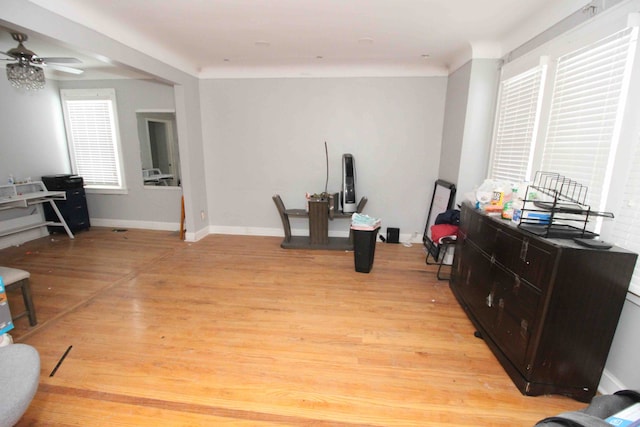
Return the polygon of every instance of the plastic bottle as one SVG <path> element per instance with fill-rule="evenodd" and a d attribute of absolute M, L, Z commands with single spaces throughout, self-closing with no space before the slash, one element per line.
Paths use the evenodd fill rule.
<path fill-rule="evenodd" d="M 513 215 L 513 205 L 514 201 L 513 200 L 509 200 L 504 203 L 504 205 L 502 213 L 502 218 L 505 219 L 512 219 Z"/>
<path fill-rule="evenodd" d="M 493 206 L 497 206 L 502 207 L 504 202 L 504 191 L 501 187 L 497 187 L 497 188 L 493 190 L 492 198 L 490 204 Z"/>
<path fill-rule="evenodd" d="M 512 219 L 513 210 L 512 206 L 513 202 L 517 196 L 517 187 L 514 185 L 504 196 L 504 200 L 503 207 L 501 215 L 503 219 Z"/>
<path fill-rule="evenodd" d="M 523 199 L 520 197 L 516 195 L 516 196 L 512 203 L 512 214 L 511 219 L 514 223 L 519 224 L 522 216 L 522 211 L 524 204 Z"/>
<path fill-rule="evenodd" d="M 15 182 L 14 176 L 11 174 L 9 174 L 8 180 L 8 184 L 11 185 L 13 185 Z"/>

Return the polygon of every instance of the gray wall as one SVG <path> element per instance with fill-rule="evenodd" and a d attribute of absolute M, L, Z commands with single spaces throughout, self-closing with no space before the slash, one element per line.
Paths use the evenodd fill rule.
<path fill-rule="evenodd" d="M 59 83 L 60 89 L 85 88 L 115 88 L 118 113 L 118 120 L 123 156 L 127 194 L 101 194 L 89 193 L 87 197 L 92 225 L 125 226 L 178 230 L 180 219 L 180 200 L 182 193 L 180 188 L 172 187 L 154 187 L 144 186 L 141 173 L 142 168 L 138 127 L 136 111 L 145 110 L 175 110 L 173 87 L 149 80 L 107 80 L 103 81 L 64 81 Z M 61 169 L 59 173 L 66 172 Z"/>
<path fill-rule="evenodd" d="M 463 201 L 464 196 L 485 180 L 490 153 L 496 102 L 500 77 L 499 65 L 500 61 L 496 59 L 472 59 L 450 75 L 448 83 L 443 136 L 443 145 L 440 166 L 440 177 L 455 184 L 457 188 L 457 202 Z"/>
<path fill-rule="evenodd" d="M 328 192 L 338 192 L 341 184 L 341 158 L 343 153 L 353 153 L 356 166 L 356 197 L 367 196 L 369 200 L 364 213 L 383 219 L 383 231 L 388 227 L 399 227 L 405 240 L 415 232 L 422 236 L 433 183 L 438 177 L 446 81 L 444 77 L 427 78 L 380 78 L 205 80 L 201 82 L 203 132 L 207 165 L 207 185 L 213 231 L 220 232 L 282 235 L 282 226 L 271 196 L 278 192 L 288 208 L 304 208 L 305 192 L 323 192 L 325 184 L 325 160 L 324 141 L 328 144 L 330 171 Z M 330 230 L 334 235 L 347 235 L 349 221 L 333 221 Z M 292 227 L 306 233 L 306 224 L 293 223 Z"/>
<path fill-rule="evenodd" d="M 154 229 L 178 230 L 180 219 L 180 200 L 182 193 L 181 188 L 144 187 L 141 175 L 141 161 L 136 114 L 136 110 L 175 110 L 173 87 L 148 80 L 122 80 L 63 82 L 48 80 L 45 90 L 31 93 L 17 90 L 10 86 L 6 79 L 0 79 L 0 102 L 6 114 L 0 114 L 0 124 L 4 130 L 0 135 L 0 179 L 5 183 L 11 173 L 17 179 L 39 180 L 42 175 L 71 173 L 67 149 L 59 90 L 63 88 L 114 88 L 116 92 L 119 128 L 122 147 L 127 194 L 101 194 L 88 192 L 87 199 L 92 225 L 103 226 L 125 226 Z M 0 228 L 9 228 L 39 222 L 41 215 L 31 209 L 15 209 L 7 212 L 0 212 Z M 23 242 L 42 235 L 41 229 L 0 239 L 0 247 Z M 30 218 L 19 218 L 26 215 Z"/>
<path fill-rule="evenodd" d="M 29 2 L 18 0 L 3 0 L 0 24 L 12 28 L 36 32 L 82 51 L 105 56 L 115 63 L 120 63 L 147 73 L 161 81 L 174 85 L 174 96 L 180 146 L 183 193 L 185 197 L 187 240 L 195 240 L 207 233 L 206 211 L 207 207 L 207 192 L 205 187 L 202 136 L 202 125 L 200 121 L 200 103 L 199 82 L 197 78 L 120 43 L 93 30 L 88 26 L 81 25 Z"/>
<path fill-rule="evenodd" d="M 457 200 L 460 201 L 469 192 L 483 182 L 487 175 L 487 171 L 490 154 L 494 119 L 499 83 L 500 72 L 499 68 L 500 60 L 496 59 L 472 59 L 469 83 L 469 92 L 466 107 L 463 142 L 459 160 L 461 166 L 458 175 L 458 191 Z"/>
<path fill-rule="evenodd" d="M 460 161 L 465 132 L 465 124 L 467 112 L 467 103 L 469 96 L 469 89 L 471 69 L 471 62 L 469 61 L 449 75 L 447 89 L 444 121 L 442 151 L 440 161 L 440 178 L 458 185 L 459 177 L 459 173 L 461 168 Z"/>
<path fill-rule="evenodd" d="M 43 175 L 54 173 L 60 170 L 66 171 L 70 168 L 58 88 L 56 81 L 47 81 L 44 91 L 26 92 L 13 88 L 3 74 L 0 79 L 0 105 L 2 109 L 0 116 L 0 146 L 1 150 L 0 161 L 0 185 L 6 184 L 10 173 L 17 179 L 25 179 L 30 176 L 35 181 Z"/>
<path fill-rule="evenodd" d="M 621 389 L 640 389 L 640 371 L 638 368 L 638 355 L 640 348 L 640 343 L 638 339 L 638 328 L 640 325 L 640 297 L 629 295 L 622 312 L 600 384 L 599 391 L 606 393 L 612 393 Z"/>
<path fill-rule="evenodd" d="M 54 173 L 61 167 L 66 170 L 70 169 L 57 84 L 54 80 L 47 82 L 45 89 L 31 93 L 17 90 L 2 76 L 0 80 L 0 104 L 2 113 L 0 116 L 0 185 L 7 184 L 10 173 L 18 182 L 30 178 L 35 182 L 43 175 Z M 40 206 L 33 206 L 27 209 L 0 210 L 0 230 L 9 230 L 40 223 L 44 220 Z M 26 232 L 0 237 L 0 248 L 6 247 L 46 235 L 46 228 L 37 228 Z"/>

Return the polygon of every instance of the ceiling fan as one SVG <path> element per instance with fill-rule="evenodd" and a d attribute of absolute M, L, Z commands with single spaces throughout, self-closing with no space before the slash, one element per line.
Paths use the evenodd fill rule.
<path fill-rule="evenodd" d="M 8 79 L 16 87 L 31 89 L 41 89 L 44 85 L 44 73 L 42 67 L 47 67 L 71 74 L 82 74 L 83 70 L 60 64 L 80 64 L 81 60 L 71 57 L 41 57 L 32 51 L 26 48 L 23 43 L 27 41 L 28 37 L 26 34 L 15 32 L 10 33 L 14 40 L 18 41 L 18 46 L 7 51 L 8 52 L 0 52 L 9 58 L 1 58 L 6 61 L 16 61 L 6 66 Z"/>

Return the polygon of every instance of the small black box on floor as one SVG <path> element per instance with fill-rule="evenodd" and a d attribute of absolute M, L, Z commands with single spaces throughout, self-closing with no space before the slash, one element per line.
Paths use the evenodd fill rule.
<path fill-rule="evenodd" d="M 356 272 L 366 273 L 370 272 L 373 264 L 375 252 L 377 233 L 378 235 L 379 228 L 372 230 L 360 230 L 354 229 L 352 230 L 354 241 L 354 260 Z"/>
<path fill-rule="evenodd" d="M 389 243 L 399 243 L 399 239 L 400 229 L 398 228 L 393 228 L 387 227 L 387 233 L 386 242 Z"/>

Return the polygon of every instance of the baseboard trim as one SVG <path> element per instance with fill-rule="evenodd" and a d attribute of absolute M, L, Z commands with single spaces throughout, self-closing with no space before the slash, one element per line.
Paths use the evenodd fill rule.
<path fill-rule="evenodd" d="M 626 389 L 633 388 L 625 385 L 622 381 L 606 369 L 605 369 L 601 378 L 600 382 L 598 386 L 598 392 L 602 394 L 612 394 L 617 391 Z"/>
<path fill-rule="evenodd" d="M 208 234 L 218 234 L 239 235 L 258 236 L 262 236 L 283 237 L 283 233 L 282 229 L 278 228 L 252 227 L 226 226 L 209 226 L 208 230 Z"/>
<path fill-rule="evenodd" d="M 41 227 L 6 236 L 0 237 L 0 249 L 3 249 L 14 246 L 19 246 L 30 241 L 49 235 L 49 233 L 46 226 Z"/>
<path fill-rule="evenodd" d="M 111 219 L 91 218 L 90 220 L 92 226 L 103 227 L 111 227 L 126 228 L 143 229 L 165 231 L 179 231 L 179 223 L 158 222 L 115 219 Z"/>

